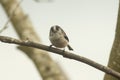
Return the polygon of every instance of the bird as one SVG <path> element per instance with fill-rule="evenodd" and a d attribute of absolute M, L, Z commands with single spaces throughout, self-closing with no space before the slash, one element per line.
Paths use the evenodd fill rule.
<path fill-rule="evenodd" d="M 64 48 L 64 51 L 66 46 L 67 46 L 69 50 L 72 50 L 73 52 L 73 48 L 67 43 L 69 43 L 69 39 L 63 29 L 58 25 L 53 25 L 50 29 L 49 35 L 49 39 L 52 44 L 51 46 L 50 44 L 50 47 L 54 46 L 58 48 Z"/>

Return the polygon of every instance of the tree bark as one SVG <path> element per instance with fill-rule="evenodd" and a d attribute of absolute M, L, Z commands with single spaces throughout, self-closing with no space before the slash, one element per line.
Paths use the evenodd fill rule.
<path fill-rule="evenodd" d="M 24 47 L 22 46 L 17 47 L 24 52 L 34 63 L 35 64 L 38 71 L 41 75 L 41 76 L 43 79 L 44 80 L 67 80 L 66 75 L 64 75 L 63 71 L 61 69 L 50 57 L 45 51 L 33 48 Z M 21 7 L 19 6 L 14 13 L 14 14 L 11 19 L 11 21 L 17 33 L 20 38 L 20 39 L 24 40 L 28 39 L 32 41 L 39 42 L 41 43 L 41 41 L 35 32 L 33 28 L 33 26 L 30 20 L 26 14 L 25 15 Z M 7 15 L 10 16 L 18 3 L 18 1 L 16 0 L 0 0 L 1 3 L 6 12 Z M 42 30 L 42 27 L 41 28 Z"/>
<path fill-rule="evenodd" d="M 112 48 L 110 55 L 109 62 L 108 63 L 108 67 L 112 68 L 113 69 L 118 72 L 120 72 L 120 1 L 119 3 L 119 7 L 118 14 L 117 23 L 115 35 L 115 38 Z M 120 80 L 110 75 L 106 74 L 105 73 L 104 80 Z"/>

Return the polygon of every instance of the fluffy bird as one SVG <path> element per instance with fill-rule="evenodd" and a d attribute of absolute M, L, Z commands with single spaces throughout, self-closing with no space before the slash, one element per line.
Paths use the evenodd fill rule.
<path fill-rule="evenodd" d="M 51 27 L 49 35 L 49 38 L 52 44 L 51 46 L 54 46 L 60 48 L 65 48 L 67 46 L 69 50 L 73 50 L 73 48 L 68 44 L 69 42 L 69 40 L 66 34 L 60 26 L 56 25 L 55 25 Z"/>

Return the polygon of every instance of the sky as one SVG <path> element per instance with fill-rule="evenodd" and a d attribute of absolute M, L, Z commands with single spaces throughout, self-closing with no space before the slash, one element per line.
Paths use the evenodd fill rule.
<path fill-rule="evenodd" d="M 33 0 L 23 0 L 21 6 L 26 14 L 29 16 L 34 26 L 34 28 L 37 33 L 42 40 L 42 43 L 46 45 L 50 45 L 51 44 L 49 40 L 49 33 L 50 27 L 54 25 L 58 25 L 62 27 L 68 36 L 70 41 L 69 44 L 73 47 L 74 51 L 73 52 L 78 55 L 83 56 L 99 63 L 103 65 L 107 66 L 108 60 L 109 60 L 109 56 L 114 39 L 116 23 L 117 22 L 118 2 L 118 0 L 54 0 L 51 2 L 47 3 L 46 0 L 45 1 L 41 0 L 41 2 L 37 3 Z M 23 53 L 17 49 L 17 45 L 12 44 L 8 44 L 0 42 L 0 72 L 0 80 L 42 80 L 37 71 L 32 61 Z M 81 80 L 79 79 L 86 80 L 103 80 L 104 74 L 103 72 L 83 63 L 73 60 L 68 59 L 61 56 L 53 53 L 49 53 L 55 62 L 59 64 L 67 76 L 68 76 L 69 80 Z M 5 31 L 0 34 L 3 36 L 9 36 L 14 38 L 18 38 L 15 31 L 12 26 L 9 22 L 8 27 Z M 0 7 L 0 29 L 3 27 L 8 19 L 1 5 Z"/>

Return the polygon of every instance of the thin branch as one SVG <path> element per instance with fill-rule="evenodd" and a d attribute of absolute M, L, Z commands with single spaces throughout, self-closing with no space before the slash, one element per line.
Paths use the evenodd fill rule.
<path fill-rule="evenodd" d="M 9 37 L 4 36 L 0 36 L 0 41 L 7 43 L 18 44 L 18 45 L 32 47 L 44 50 L 52 52 L 63 56 L 64 57 L 71 59 L 73 59 L 77 61 L 85 63 L 93 67 L 95 67 L 95 68 L 100 70 L 117 78 L 120 79 L 120 73 L 117 72 L 108 67 L 102 65 L 98 63 L 96 63 L 96 62 L 89 59 L 75 54 L 76 53 L 66 52 L 68 51 L 62 52 L 64 51 L 56 48 L 51 47 L 51 48 L 48 46 L 37 43 L 27 40 L 24 40 L 26 41 L 16 39 Z"/>
<path fill-rule="evenodd" d="M 5 24 L 1 30 L 0 28 L 0 33 L 1 33 L 6 29 L 8 28 L 8 24 L 13 16 L 14 16 L 14 14 L 17 9 L 23 1 L 24 0 L 20 0 L 20 3 L 19 1 L 15 8 L 12 12 L 7 21 Z"/>
<path fill-rule="evenodd" d="M 41 76 L 43 80 L 51 80 L 49 79 L 56 80 L 68 80 L 66 74 L 65 76 L 63 72 L 61 68 L 60 70 L 58 66 L 60 65 L 56 64 L 56 63 L 49 55 L 46 51 L 40 50 L 35 48 L 31 48 L 23 46 L 19 46 L 18 49 L 25 53 L 25 55 L 27 55 L 32 62 L 33 60 L 33 62 L 35 66 L 38 71 L 39 75 Z M 26 38 L 27 38 L 32 41 L 35 41 L 41 43 L 41 38 L 39 37 L 38 36 L 34 29 L 34 27 L 30 19 L 29 20 L 29 16 L 26 16 L 26 15 L 23 10 L 21 6 L 19 6 L 15 12 L 15 14 L 14 12 L 15 16 L 12 16 L 11 21 L 12 24 L 20 39 L 22 40 L 26 40 Z M 0 2 L 5 11 L 8 16 L 9 17 L 15 8 L 16 5 L 19 4 L 18 0 L 0 0 Z"/>

